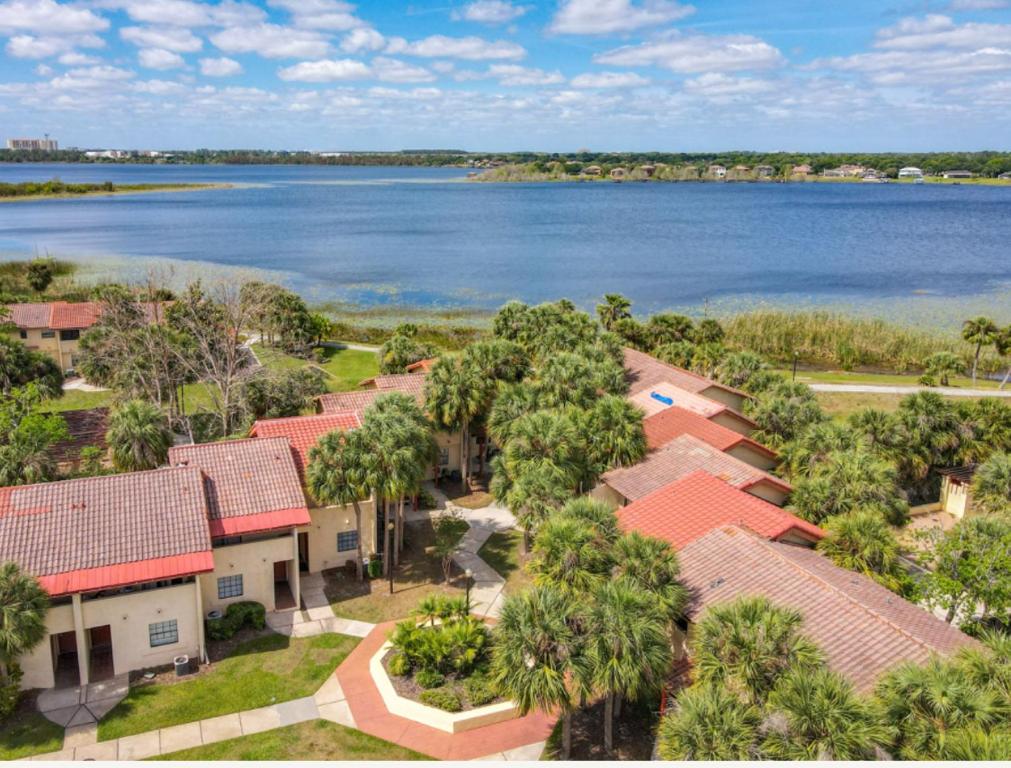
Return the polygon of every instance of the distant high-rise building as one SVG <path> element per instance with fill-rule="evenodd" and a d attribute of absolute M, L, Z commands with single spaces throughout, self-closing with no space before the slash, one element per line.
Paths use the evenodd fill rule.
<path fill-rule="evenodd" d="M 6 140 L 6 147 L 10 150 L 31 150 L 54 151 L 58 150 L 58 142 L 54 139 L 50 139 L 48 135 L 44 138 L 15 138 Z"/>

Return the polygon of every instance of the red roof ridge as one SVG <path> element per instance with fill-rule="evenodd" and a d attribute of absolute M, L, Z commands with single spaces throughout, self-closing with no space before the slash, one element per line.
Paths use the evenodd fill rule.
<path fill-rule="evenodd" d="M 792 486 L 787 482 L 765 471 L 751 465 L 723 451 L 719 451 L 732 461 L 744 466 L 761 476 L 750 482 L 746 481 L 737 487 L 742 489 L 749 488 L 765 480 L 769 481 L 787 491 L 792 491 Z M 713 450 L 718 450 L 704 441 L 690 434 L 685 434 L 668 443 L 668 447 L 674 442 L 682 440 L 686 440 Z M 667 450 L 667 446 L 659 450 Z"/>
<path fill-rule="evenodd" d="M 689 376 L 697 380 L 739 395 L 750 400 L 751 395 L 743 391 L 699 374 L 690 370 L 679 367 L 663 361 L 650 354 L 634 348 L 625 346 L 624 351 L 629 352 L 647 357 L 658 364 L 674 370 L 681 374 Z"/>
<path fill-rule="evenodd" d="M 922 647 L 931 653 L 937 653 L 936 648 L 850 595 L 832 583 L 778 551 L 776 545 L 787 547 L 794 546 L 783 542 L 775 542 L 766 540 L 747 529 L 736 526 L 729 526 L 752 536 L 755 541 L 769 549 L 778 559 L 803 575 L 845 599 L 849 603 L 877 621 L 885 624 Z M 852 575 L 866 579 L 883 590 L 888 590 L 869 577 L 854 571 Z M 908 603 L 924 611 L 921 607 L 889 591 L 889 595 L 893 598 Z M 836 565 L 823 555 L 817 552 L 816 556 L 825 558 L 826 562 L 841 570 L 849 570 Z"/>

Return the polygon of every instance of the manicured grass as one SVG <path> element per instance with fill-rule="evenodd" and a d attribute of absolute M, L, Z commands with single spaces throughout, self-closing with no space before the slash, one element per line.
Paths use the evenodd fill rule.
<path fill-rule="evenodd" d="M 454 571 L 454 579 L 450 584 L 444 583 L 440 559 L 433 553 L 434 533 L 429 520 L 409 522 L 405 530 L 405 547 L 401 555 L 399 564 L 394 571 L 394 595 L 389 595 L 389 581 L 384 577 L 361 582 L 343 571 L 325 572 L 327 597 L 335 614 L 341 617 L 375 623 L 406 618 L 423 598 L 431 594 L 437 594 L 449 597 L 464 597 L 464 585 L 460 572 Z M 466 529 L 460 531 L 461 537 Z"/>
<path fill-rule="evenodd" d="M 215 663 L 212 669 L 189 681 L 177 683 L 158 683 L 131 687 L 129 695 L 99 723 L 99 740 L 105 740 L 291 700 L 313 694 L 359 641 L 351 637 L 329 634 L 304 639 L 290 638 L 277 634 L 267 634 L 239 644 L 229 656 Z"/>
<path fill-rule="evenodd" d="M 63 745 L 64 729 L 48 720 L 28 705 L 22 704 L 16 712 L 0 724 L 0 760 L 16 760 L 35 755 L 61 750 Z"/>
<path fill-rule="evenodd" d="M 895 411 L 903 399 L 909 395 L 869 393 L 827 392 L 815 392 L 818 401 L 828 415 L 838 418 L 844 418 L 856 411 L 866 408 L 873 408 L 886 411 Z M 959 397 L 946 399 L 952 402 L 971 402 L 974 398 Z"/>
<path fill-rule="evenodd" d="M 379 373 L 379 362 L 376 353 L 361 350 L 324 348 L 324 360 L 320 363 L 295 357 L 259 344 L 253 344 L 253 349 L 261 363 L 266 367 L 275 370 L 290 370 L 311 366 L 321 369 L 326 373 L 327 385 L 330 391 L 347 391 L 357 388 L 360 382 Z"/>
<path fill-rule="evenodd" d="M 532 580 L 524 567 L 529 556 L 522 554 L 523 536 L 521 531 L 494 532 L 476 553 L 502 577 L 506 580 L 505 591 L 506 595 L 514 595 L 532 585 Z"/>
<path fill-rule="evenodd" d="M 805 383 L 858 384 L 893 386 L 919 386 L 919 375 L 905 374 L 888 374 L 845 371 L 825 371 L 797 370 L 797 381 Z M 964 376 L 954 376 L 949 379 L 949 386 L 953 387 L 974 389 L 998 389 L 999 382 L 978 377 L 975 387 L 972 383 L 971 378 Z M 778 372 L 788 377 L 792 376 L 792 371 L 787 369 L 779 369 Z"/>
<path fill-rule="evenodd" d="M 325 720 L 316 720 L 155 757 L 150 760 L 198 761 L 221 760 L 289 761 L 294 760 L 379 760 L 391 762 L 405 760 L 428 760 L 433 759 L 416 752 Z"/>
<path fill-rule="evenodd" d="M 111 390 L 95 392 L 76 390 L 65 390 L 61 397 L 45 401 L 42 405 L 43 410 L 54 412 L 60 412 L 72 410 L 84 410 L 108 406 L 112 403 L 115 395 Z"/>

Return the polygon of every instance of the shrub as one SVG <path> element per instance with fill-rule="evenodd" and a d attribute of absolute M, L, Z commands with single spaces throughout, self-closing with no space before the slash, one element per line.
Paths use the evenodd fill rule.
<path fill-rule="evenodd" d="M 251 601 L 241 601 L 229 605 L 222 617 L 218 619 L 208 619 L 206 625 L 208 637 L 213 640 L 225 640 L 231 638 L 242 628 L 247 625 L 255 629 L 262 629 L 265 625 L 265 609 L 262 604 Z"/>
<path fill-rule="evenodd" d="M 6 680 L 0 682 L 0 721 L 3 721 L 13 713 L 20 699 L 20 682 L 23 674 L 21 668 L 16 664 L 10 664 L 7 675 Z"/>
<path fill-rule="evenodd" d="M 419 698 L 422 703 L 429 705 L 448 712 L 458 712 L 462 710 L 462 703 L 459 697 L 454 691 L 443 688 L 434 688 L 436 689 L 426 690 L 421 693 Z"/>
<path fill-rule="evenodd" d="M 435 498 L 431 492 L 423 488 L 418 495 L 418 507 L 422 510 L 431 510 L 437 508 L 437 503 Z"/>
<path fill-rule="evenodd" d="M 388 671 L 395 676 L 404 676 L 410 673 L 411 669 L 411 665 L 410 661 L 405 654 L 398 652 L 391 656 L 388 662 Z"/>
<path fill-rule="evenodd" d="M 369 558 L 368 571 L 368 576 L 371 578 L 379 578 L 382 574 L 382 560 L 380 555 L 374 554 Z"/>
<path fill-rule="evenodd" d="M 427 689 L 434 689 L 440 687 L 445 683 L 445 676 L 433 669 L 421 669 L 415 676 L 415 682 L 421 687 Z"/>
<path fill-rule="evenodd" d="M 497 693 L 489 680 L 483 676 L 474 676 L 464 681 L 464 687 L 467 699 L 472 707 L 477 707 L 482 706 L 491 702 L 497 697 Z"/>

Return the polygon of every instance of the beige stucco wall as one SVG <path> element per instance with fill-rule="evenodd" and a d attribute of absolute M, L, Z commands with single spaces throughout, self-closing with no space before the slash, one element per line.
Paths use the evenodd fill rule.
<path fill-rule="evenodd" d="M 51 636 L 60 633 L 74 630 L 74 623 L 71 605 L 60 605 L 49 608 L 46 618 L 46 623 L 49 634 L 44 641 L 38 644 L 31 653 L 22 657 L 18 661 L 24 673 L 21 684 L 22 689 L 41 688 L 48 688 L 54 686 L 54 660 Z"/>
<path fill-rule="evenodd" d="M 764 453 L 757 451 L 752 447 L 744 443 L 740 443 L 732 447 L 726 452 L 730 455 L 752 466 L 762 470 L 770 470 L 776 466 L 776 460 Z"/>
<path fill-rule="evenodd" d="M 729 411 L 724 411 L 711 418 L 711 421 L 731 430 L 749 438 L 753 430 L 749 422 Z"/>
<path fill-rule="evenodd" d="M 615 508 L 626 506 L 628 502 L 626 498 L 609 486 L 601 482 L 590 492 L 589 497 L 606 502 Z"/>
<path fill-rule="evenodd" d="M 218 547 L 213 550 L 215 569 L 213 573 L 201 576 L 204 611 L 225 609 L 230 603 L 250 600 L 263 604 L 268 612 L 275 609 L 274 586 L 274 563 L 280 561 L 294 561 L 294 546 L 291 534 L 276 538 Z M 243 575 L 243 595 L 219 600 L 217 581 L 221 576 Z"/>
<path fill-rule="evenodd" d="M 29 348 L 45 353 L 60 365 L 62 370 L 67 370 L 73 367 L 73 356 L 77 354 L 79 340 L 60 341 L 59 336 L 59 331 L 54 331 L 54 338 L 42 338 L 43 329 L 26 329 L 26 338 L 21 339 L 20 331 L 14 331 L 10 336 L 21 341 Z"/>
<path fill-rule="evenodd" d="M 940 502 L 942 509 L 946 512 L 960 519 L 971 513 L 971 486 L 951 482 L 947 476 L 942 479 Z"/>
<path fill-rule="evenodd" d="M 723 403 L 738 411 L 743 411 L 746 400 L 743 396 L 730 392 L 719 387 L 709 387 L 701 392 L 700 394 L 715 401 Z"/>
<path fill-rule="evenodd" d="M 757 497 L 765 500 L 777 506 L 783 506 L 786 502 L 788 495 L 785 491 L 769 483 L 762 481 L 744 489 L 749 493 Z"/>
<path fill-rule="evenodd" d="M 310 509 L 311 524 L 301 530 L 308 532 L 308 546 L 309 572 L 316 572 L 326 569 L 343 567 L 348 560 L 354 561 L 356 551 L 337 552 L 337 533 L 354 529 L 356 520 L 353 506 L 349 505 L 345 507 L 323 507 Z M 360 534 L 363 553 L 366 557 L 375 550 L 375 521 L 374 506 L 371 501 L 364 501 L 359 503 L 362 521 L 362 530 Z"/>

